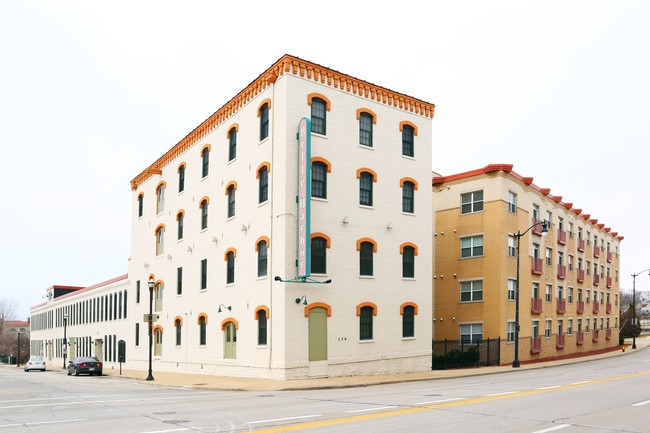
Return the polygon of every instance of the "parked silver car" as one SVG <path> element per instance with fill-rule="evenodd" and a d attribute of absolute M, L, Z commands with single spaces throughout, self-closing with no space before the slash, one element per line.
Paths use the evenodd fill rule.
<path fill-rule="evenodd" d="M 44 358 L 39 356 L 31 356 L 28 361 L 24 364 L 24 372 L 28 372 L 32 370 L 46 371 L 46 362 Z"/>

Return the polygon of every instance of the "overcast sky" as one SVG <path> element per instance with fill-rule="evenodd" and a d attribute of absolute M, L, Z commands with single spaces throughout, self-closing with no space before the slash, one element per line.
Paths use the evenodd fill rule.
<path fill-rule="evenodd" d="M 432 170 L 445 175 L 479 168 L 491 163 L 512 163 L 515 171 L 570 202 L 622 236 L 621 287 L 631 291 L 633 274 L 650 267 L 649 217 L 650 157 L 650 1 L 337 1 L 318 2 L 290 1 L 2 1 L 0 5 L 0 144 L 3 178 L 0 215 L 0 297 L 17 301 L 19 319 L 27 319 L 31 307 L 43 301 L 46 288 L 54 284 L 87 286 L 127 273 L 130 247 L 131 180 L 286 53 L 434 104 Z M 650 277 L 637 276 L 636 290 L 650 290 Z"/>

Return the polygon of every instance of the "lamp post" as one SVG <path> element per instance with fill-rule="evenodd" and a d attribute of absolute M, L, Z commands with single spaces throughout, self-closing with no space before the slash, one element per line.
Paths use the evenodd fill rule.
<path fill-rule="evenodd" d="M 633 341 L 632 348 L 636 350 L 636 333 L 637 329 L 636 324 L 636 311 L 635 302 L 636 298 L 635 293 L 635 282 L 636 276 L 641 274 L 647 271 L 650 277 L 650 268 L 649 268 L 632 275 L 633 279 L 633 300 L 632 307 L 633 311 L 632 330 L 633 328 L 632 335 Z"/>
<path fill-rule="evenodd" d="M 17 341 L 18 345 L 17 350 L 17 367 L 20 367 L 20 350 L 21 348 L 20 343 L 21 335 L 21 331 L 19 330 L 17 334 Z"/>
<path fill-rule="evenodd" d="M 514 368 L 520 368 L 519 353 L 519 332 L 520 328 L 519 317 L 520 293 L 520 239 L 529 231 L 533 228 L 541 224 L 542 228 L 542 235 L 545 235 L 548 231 L 548 225 L 546 221 L 539 221 L 535 223 L 522 233 L 518 230 L 514 235 L 517 241 L 516 244 L 516 286 L 515 299 L 516 303 L 515 312 L 515 330 L 514 341 L 515 345 L 514 350 L 514 358 L 512 366 Z"/>
<path fill-rule="evenodd" d="M 152 358 L 153 336 L 152 328 L 153 316 L 153 298 L 154 280 L 151 276 L 148 281 L 149 295 L 149 305 L 148 328 L 149 345 L 148 360 L 148 375 L 146 379 L 148 381 L 154 380 L 152 373 Z"/>
<path fill-rule="evenodd" d="M 67 320 L 68 316 L 66 311 L 63 316 L 64 335 L 64 339 L 62 347 L 63 355 L 63 366 L 64 370 L 66 368 L 67 350 Z"/>

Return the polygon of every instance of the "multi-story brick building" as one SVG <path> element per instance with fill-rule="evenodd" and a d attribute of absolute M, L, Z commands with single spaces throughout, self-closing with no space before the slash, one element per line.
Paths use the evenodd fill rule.
<path fill-rule="evenodd" d="M 472 171 L 433 178 L 433 198 L 435 219 L 434 338 L 471 341 L 501 337 L 501 363 L 512 362 L 515 357 L 515 339 L 517 279 L 517 241 L 520 241 L 519 266 L 519 358 L 523 361 L 566 356 L 605 349 L 618 345 L 620 241 L 624 238 L 561 196 L 551 194 L 549 189 L 536 186 L 531 177 L 524 177 L 512 171 L 512 165 L 497 164 Z"/>
<path fill-rule="evenodd" d="M 284 56 L 232 99 L 132 180 L 132 242 L 128 274 L 97 286 L 51 296 L 46 303 L 33 308 L 32 350 L 60 358 L 66 345 L 72 354 L 98 354 L 109 366 L 117 361 L 116 348 L 124 340 L 128 368 L 146 369 L 148 360 L 148 324 L 142 320 L 149 311 L 149 280 L 153 287 L 153 368 L 159 370 L 286 379 L 304 377 L 418 371 L 430 369 L 432 260 L 431 133 L 433 105 L 292 56 Z"/>

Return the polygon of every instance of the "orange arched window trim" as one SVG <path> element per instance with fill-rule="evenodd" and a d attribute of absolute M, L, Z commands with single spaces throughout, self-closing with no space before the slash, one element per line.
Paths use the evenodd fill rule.
<path fill-rule="evenodd" d="M 154 284 L 154 290 L 157 290 L 157 286 L 159 286 L 164 289 L 164 281 L 162 280 L 156 280 Z"/>
<path fill-rule="evenodd" d="M 164 223 L 159 223 L 155 230 L 156 235 L 161 228 L 164 232 L 165 230 L 165 225 Z"/>
<path fill-rule="evenodd" d="M 183 216 L 184 218 L 185 214 L 185 211 L 182 209 L 178 211 L 176 216 L 176 220 L 180 219 L 179 218 L 179 216 Z"/>
<path fill-rule="evenodd" d="M 418 305 L 412 302 L 406 302 L 400 305 L 400 314 L 403 315 L 404 313 L 404 308 L 408 306 L 410 306 L 414 307 L 414 315 L 417 315 L 418 313 Z"/>
<path fill-rule="evenodd" d="M 418 246 L 415 244 L 411 242 L 405 242 L 400 245 L 400 254 L 403 254 L 404 252 L 404 248 L 406 247 L 410 247 L 414 248 L 414 255 L 417 256 L 418 254 Z"/>
<path fill-rule="evenodd" d="M 260 242 L 265 241 L 266 241 L 267 247 L 268 250 L 270 247 L 270 239 L 266 236 L 261 236 L 256 240 L 255 245 L 255 251 L 258 251 L 258 246 Z"/>
<path fill-rule="evenodd" d="M 234 257 L 236 258 L 237 254 L 237 252 L 236 248 L 232 247 L 231 247 L 227 249 L 224 254 L 224 260 L 227 260 L 227 257 L 230 252 L 232 252 Z"/>
<path fill-rule="evenodd" d="M 376 316 L 377 314 L 377 305 L 371 302 L 364 302 L 356 306 L 356 315 L 360 317 L 361 309 L 361 308 L 366 307 L 368 306 L 372 308 L 373 312 L 373 315 Z"/>
<path fill-rule="evenodd" d="M 357 169 L 356 175 L 357 179 L 360 179 L 362 173 L 366 172 L 372 175 L 373 179 L 373 182 L 377 182 L 377 176 L 376 172 L 366 167 L 362 167 L 362 168 Z"/>
<path fill-rule="evenodd" d="M 225 195 L 228 195 L 228 191 L 231 186 L 232 186 L 234 190 L 237 190 L 237 182 L 233 180 L 228 183 L 225 188 Z"/>
<path fill-rule="evenodd" d="M 331 169 L 332 165 L 328 159 L 321 157 L 316 156 L 318 157 L 313 157 L 311 158 L 311 162 L 312 166 L 315 162 L 319 162 L 325 165 L 327 169 L 327 173 L 331 173 Z"/>
<path fill-rule="evenodd" d="M 230 317 L 225 319 L 224 319 L 221 324 L 221 329 L 224 330 L 225 330 L 225 326 L 230 322 L 234 323 L 237 330 L 239 329 L 238 321 L 234 318 Z"/>
<path fill-rule="evenodd" d="M 312 239 L 318 237 L 325 239 L 326 243 L 326 248 L 330 248 L 331 242 L 331 240 L 329 236 L 321 232 L 313 232 L 312 234 L 311 232 L 310 239 Z"/>
<path fill-rule="evenodd" d="M 207 149 L 208 153 L 211 152 L 211 144 L 207 143 L 201 149 L 200 155 L 202 156 L 204 151 Z"/>
<path fill-rule="evenodd" d="M 373 246 L 373 252 L 377 253 L 377 242 L 371 238 L 367 237 L 362 237 L 364 238 L 361 238 L 356 241 L 356 245 L 357 251 L 360 251 L 361 245 L 364 242 L 368 242 L 372 244 Z"/>
<path fill-rule="evenodd" d="M 180 173 L 181 166 L 182 167 L 186 167 L 186 163 L 185 162 L 181 162 L 178 167 L 177 172 Z"/>
<path fill-rule="evenodd" d="M 144 197 L 144 192 L 140 192 L 138 195 L 138 199 L 143 199 Z"/>
<path fill-rule="evenodd" d="M 263 311 L 265 312 L 265 315 L 268 320 L 270 315 L 269 312 L 270 312 L 269 308 L 265 305 L 261 305 L 256 308 L 254 312 L 254 319 L 257 319 L 258 313 L 258 312 Z"/>
<path fill-rule="evenodd" d="M 226 138 L 230 139 L 230 136 L 233 129 L 237 132 L 239 132 L 239 125 L 238 123 L 234 123 L 228 128 L 227 132 L 227 136 Z"/>
<path fill-rule="evenodd" d="M 176 316 L 174 319 L 174 323 L 175 325 L 177 321 L 180 322 L 180 326 L 183 326 L 183 318 L 179 316 Z"/>
<path fill-rule="evenodd" d="M 160 188 L 162 186 L 166 188 L 166 181 L 160 181 L 157 186 L 156 189 L 156 193 Z"/>
<path fill-rule="evenodd" d="M 210 201 L 208 196 L 203 196 L 200 201 L 199 207 L 201 208 L 203 207 L 203 203 L 209 204 L 209 200 Z"/>
<path fill-rule="evenodd" d="M 332 309 L 330 305 L 322 302 L 314 302 L 316 303 L 311 303 L 308 305 L 304 307 L 304 317 L 309 317 L 309 311 L 314 308 L 319 307 L 323 308 L 325 309 L 327 313 L 327 317 L 331 317 L 331 311 Z"/>
<path fill-rule="evenodd" d="M 259 179 L 260 175 L 260 170 L 264 167 L 268 168 L 267 169 L 267 172 L 270 172 L 271 170 L 270 162 L 266 161 L 262 163 L 261 163 L 256 170 L 256 179 Z"/>
<path fill-rule="evenodd" d="M 403 187 L 405 182 L 411 182 L 414 186 L 414 190 L 418 190 L 418 182 L 414 179 L 410 177 L 405 177 L 400 179 L 400 187 Z"/>
<path fill-rule="evenodd" d="M 197 317 L 197 324 L 200 324 L 200 320 L 203 316 L 205 319 L 205 323 L 207 326 L 208 322 L 208 316 L 205 312 L 201 312 Z"/>
<path fill-rule="evenodd" d="M 360 120 L 361 113 L 365 113 L 371 115 L 373 122 L 373 124 L 376 124 L 377 120 L 377 116 L 376 115 L 372 110 L 365 108 L 360 108 L 356 110 L 356 116 L 357 120 Z"/>
<path fill-rule="evenodd" d="M 261 115 L 261 111 L 262 107 L 266 104 L 268 104 L 268 108 L 270 111 L 272 104 L 271 99 L 267 98 L 265 98 L 260 104 L 258 107 L 257 112 L 257 117 L 260 117 Z"/>
<path fill-rule="evenodd" d="M 402 121 L 401 123 L 400 121 L 399 128 L 400 132 L 403 131 L 403 127 L 406 125 L 412 127 L 414 131 L 414 136 L 417 136 L 418 134 L 418 128 L 414 123 L 407 121 Z"/>
<path fill-rule="evenodd" d="M 155 324 L 152 330 L 154 333 L 159 330 L 160 331 L 164 334 L 164 329 L 162 325 L 158 324 Z"/>
<path fill-rule="evenodd" d="M 312 104 L 313 99 L 316 98 L 322 99 L 325 103 L 326 107 L 326 111 L 330 111 L 331 105 L 331 101 L 324 95 L 320 93 L 310 93 L 307 97 L 308 101 L 308 105 L 311 106 Z"/>

